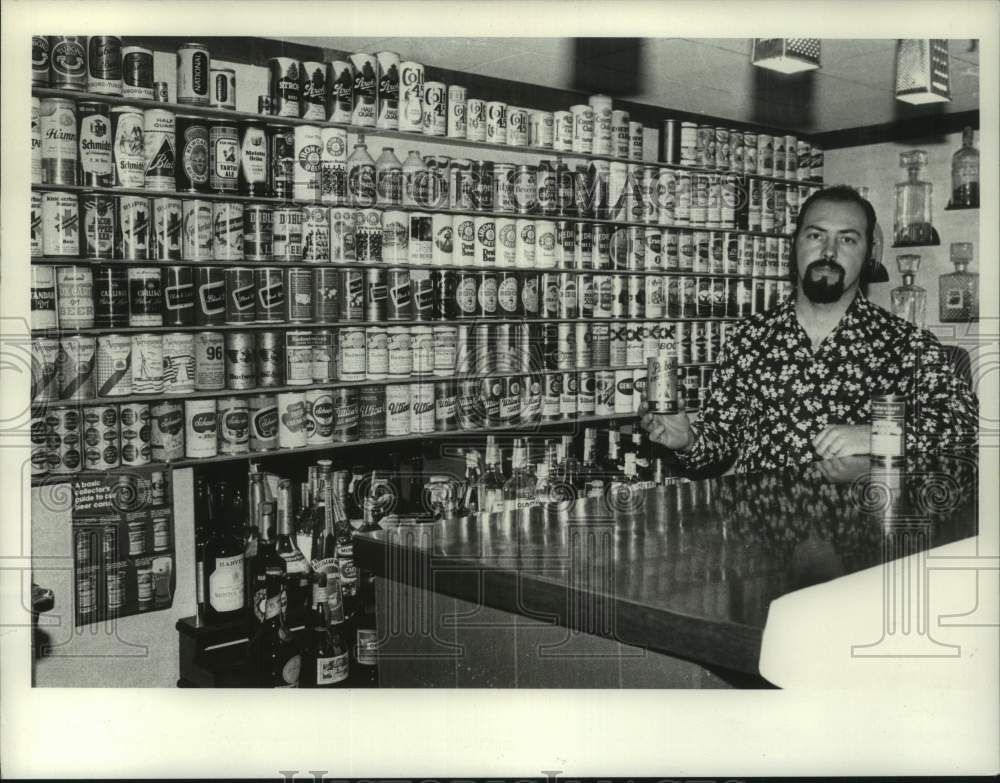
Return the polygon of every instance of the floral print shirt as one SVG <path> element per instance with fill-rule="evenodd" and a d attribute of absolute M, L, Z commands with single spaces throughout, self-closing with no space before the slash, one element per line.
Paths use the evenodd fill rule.
<path fill-rule="evenodd" d="M 727 340 L 712 378 L 710 391 L 694 423 L 697 439 L 687 450 L 676 454 L 689 469 L 700 469 L 735 458 L 735 472 L 754 472 L 813 462 L 822 459 L 813 448 L 811 440 L 829 425 L 870 423 L 870 397 L 879 394 L 904 395 L 907 399 L 906 448 L 908 454 L 966 450 L 977 443 L 978 401 L 966 382 L 956 372 L 935 336 L 887 312 L 859 294 L 836 327 L 813 353 L 810 340 L 796 318 L 794 298 L 771 310 L 748 318 Z"/>

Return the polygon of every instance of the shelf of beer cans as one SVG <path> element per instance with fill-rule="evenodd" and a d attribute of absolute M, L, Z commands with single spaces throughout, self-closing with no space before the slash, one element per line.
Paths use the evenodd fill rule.
<path fill-rule="evenodd" d="M 240 111 L 191 104 L 129 98 L 111 95 L 36 86 L 32 90 L 33 97 L 98 102 L 113 106 L 126 106 L 141 110 L 165 110 L 177 114 L 229 122 L 250 122 L 273 126 L 335 128 L 353 134 L 374 138 L 395 139 L 411 143 L 419 142 L 496 152 L 501 151 L 628 164 L 648 165 L 695 174 L 730 174 L 785 184 L 804 185 L 818 182 L 810 175 L 791 178 L 735 169 L 684 163 L 643 160 L 637 157 L 626 157 L 527 144 L 516 145 L 389 129 L 289 116 Z"/>

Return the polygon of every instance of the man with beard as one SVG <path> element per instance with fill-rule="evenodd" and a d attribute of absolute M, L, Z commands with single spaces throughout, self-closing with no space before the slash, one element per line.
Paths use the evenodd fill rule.
<path fill-rule="evenodd" d="M 770 311 L 749 318 L 728 338 L 712 378 L 711 389 L 694 425 L 684 412 L 673 415 L 650 414 L 643 403 L 640 420 L 652 440 L 674 450 L 681 462 L 693 470 L 725 465 L 735 459 L 735 472 L 751 472 L 870 452 L 870 401 L 873 395 L 902 394 L 907 400 L 906 449 L 910 454 L 973 448 L 977 440 L 978 402 L 967 384 L 955 372 L 937 338 L 868 301 L 861 289 L 878 274 L 886 281 L 885 270 L 871 257 L 876 218 L 872 205 L 849 186 L 837 186 L 816 192 L 803 204 L 793 242 L 792 273 L 797 289 L 794 297 Z"/>

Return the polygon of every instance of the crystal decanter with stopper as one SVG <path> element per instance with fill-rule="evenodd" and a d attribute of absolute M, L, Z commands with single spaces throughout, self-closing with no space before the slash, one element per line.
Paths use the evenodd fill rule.
<path fill-rule="evenodd" d="M 955 267 L 955 272 L 939 276 L 939 315 L 942 323 L 979 321 L 979 274 L 967 272 L 967 266 L 971 263 L 973 256 L 972 242 L 951 243 L 950 254 L 951 262 Z"/>
<path fill-rule="evenodd" d="M 891 295 L 892 313 L 921 328 L 925 327 L 925 315 L 927 292 L 922 288 L 914 284 L 914 279 L 920 265 L 921 257 L 916 254 L 905 254 L 897 257 L 897 265 L 903 279 L 903 284 L 893 289 Z"/>
<path fill-rule="evenodd" d="M 933 184 L 920 178 L 927 161 L 927 153 L 923 150 L 911 150 L 900 154 L 900 166 L 908 170 L 907 180 L 896 185 L 896 209 L 894 235 L 895 246 L 933 245 L 941 242 L 931 223 Z"/>

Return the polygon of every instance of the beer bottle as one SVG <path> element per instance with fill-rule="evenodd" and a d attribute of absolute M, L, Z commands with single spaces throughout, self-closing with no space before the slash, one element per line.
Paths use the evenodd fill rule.
<path fill-rule="evenodd" d="M 265 603 L 263 622 L 255 634 L 251 636 L 249 647 L 255 670 L 255 686 L 260 687 L 298 687 L 301 671 L 301 653 L 289 630 L 287 616 L 287 595 L 284 589 L 284 574 L 280 567 L 269 566 L 264 573 L 268 598 Z"/>
<path fill-rule="evenodd" d="M 327 599 L 315 601 L 313 606 L 311 645 L 303 668 L 302 685 L 306 687 L 328 688 L 347 685 L 350 667 L 350 653 L 347 624 L 345 619 L 336 575 L 317 574 L 317 581 L 321 583 L 321 592 Z"/>
<path fill-rule="evenodd" d="M 497 513 L 503 510 L 504 489 L 505 479 L 502 468 L 500 452 L 495 440 L 495 436 L 487 436 L 485 460 L 486 468 L 482 478 L 480 495 L 482 502 L 482 510 L 488 513 Z"/>
<path fill-rule="evenodd" d="M 205 618 L 207 623 L 218 624 L 238 619 L 244 611 L 245 597 L 244 567 L 245 563 L 244 544 L 238 533 L 243 523 L 236 509 L 236 498 L 229 495 L 225 483 L 218 483 L 216 487 L 216 501 L 212 506 L 212 514 L 209 520 L 209 526 L 214 532 L 205 545 L 203 575 L 203 593 L 205 600 Z"/>
<path fill-rule="evenodd" d="M 278 497 L 278 511 L 277 534 L 275 545 L 278 555 L 284 560 L 287 577 L 286 588 L 288 604 L 287 614 L 294 626 L 305 619 L 304 615 L 311 603 L 311 569 L 307 560 L 297 546 L 293 519 L 291 481 L 284 478 L 279 484 Z"/>
<path fill-rule="evenodd" d="M 475 450 L 468 450 L 465 455 L 466 469 L 462 497 L 457 512 L 457 516 L 466 516 L 478 514 L 483 508 L 480 491 L 481 485 L 480 454 Z"/>
<path fill-rule="evenodd" d="M 249 592 L 251 605 L 250 610 L 251 634 L 264 622 L 267 608 L 267 601 L 276 598 L 285 580 L 285 562 L 277 553 L 273 534 L 274 502 L 263 502 L 261 506 L 261 531 L 249 581 L 251 586 Z M 281 579 L 269 581 L 267 575 L 269 568 L 272 572 L 281 571 Z"/>
<path fill-rule="evenodd" d="M 312 549 L 312 566 L 314 577 L 312 600 L 314 606 L 317 602 L 327 600 L 326 587 L 335 577 L 339 578 L 339 571 L 336 556 L 337 541 L 335 523 L 335 503 L 333 497 L 334 485 L 332 468 L 328 462 L 320 467 L 321 472 L 318 485 L 321 493 L 316 505 L 317 513 L 317 524 L 314 530 Z"/>
<path fill-rule="evenodd" d="M 355 684 L 359 687 L 378 687 L 378 638 L 375 611 L 375 577 L 363 581 L 360 592 L 359 610 L 354 619 L 355 632 L 354 659 L 359 677 L 355 677 Z"/>
<path fill-rule="evenodd" d="M 358 140 L 351 155 L 347 160 L 348 180 L 348 189 L 351 206 L 357 208 L 372 208 L 376 203 L 376 172 L 375 163 L 368 152 L 363 136 L 358 136 Z"/>

